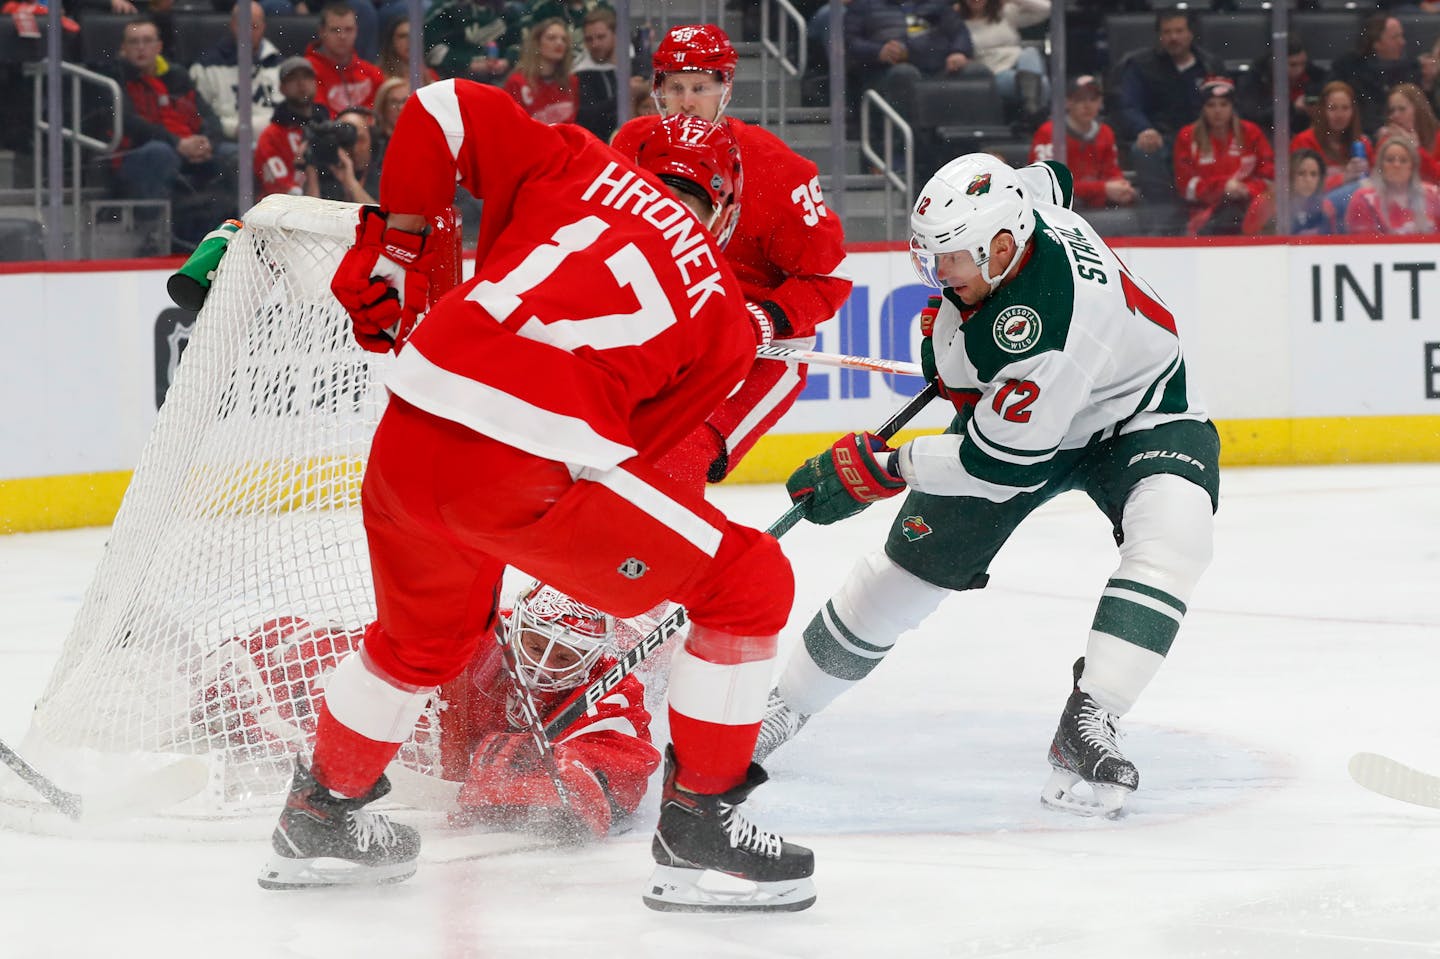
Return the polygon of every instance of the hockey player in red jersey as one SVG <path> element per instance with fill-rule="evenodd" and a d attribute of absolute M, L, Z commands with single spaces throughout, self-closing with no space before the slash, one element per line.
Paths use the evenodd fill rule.
<path fill-rule="evenodd" d="M 839 219 L 826 208 L 815 164 L 794 152 L 770 132 L 725 116 L 738 56 L 723 30 L 708 24 L 673 27 L 654 52 L 654 98 L 662 116 L 688 113 L 724 126 L 738 142 L 748 176 L 741 216 L 725 254 L 752 309 L 773 326 L 776 342 L 804 349 L 813 348 L 816 326 L 834 316 L 850 294 L 852 283 L 841 271 L 844 237 Z M 757 359 L 741 390 L 727 399 L 660 462 L 661 469 L 697 488 L 724 478 L 793 404 L 805 385 L 806 366 Z M 629 156 L 661 120 L 654 115 L 631 119 L 613 138 L 614 147 Z"/>
<path fill-rule="evenodd" d="M 654 466 L 660 453 L 673 447 L 743 379 L 768 332 L 755 320 L 710 228 L 723 231 L 738 197 L 739 155 L 726 131 L 683 116 L 659 126 L 631 162 L 578 127 L 538 124 L 499 89 L 453 79 L 417 90 L 400 115 L 382 174 L 380 208 L 361 208 L 356 242 L 338 266 L 331 289 L 352 317 L 356 340 L 369 350 L 399 350 L 385 380 L 392 397 L 373 438 L 361 496 L 379 613 L 358 653 L 341 662 L 327 686 L 310 765 L 300 763 L 259 882 L 268 887 L 399 881 L 415 872 L 420 840 L 415 830 L 363 809 L 389 788 L 381 774 L 436 687 L 455 677 L 497 626 L 496 595 L 505 566 L 512 565 L 611 615 L 632 617 L 668 598 L 687 607 L 692 627 L 670 670 L 665 786 L 652 851 L 657 867 L 643 897 L 654 908 L 802 909 L 813 903 L 813 854 L 745 821 L 737 807 L 766 776 L 751 760 L 776 648 L 793 599 L 793 575 L 774 538 L 737 524 Z M 428 225 L 449 205 L 457 181 L 484 203 L 474 276 L 429 308 L 426 275 Z M 718 899 L 698 884 L 707 868 L 749 879 L 745 895 Z"/>

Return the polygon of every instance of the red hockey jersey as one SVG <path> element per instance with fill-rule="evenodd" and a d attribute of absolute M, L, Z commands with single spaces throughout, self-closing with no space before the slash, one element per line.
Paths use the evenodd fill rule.
<path fill-rule="evenodd" d="M 384 210 L 433 217 L 450 205 L 457 180 L 486 206 L 478 235 L 475 275 L 444 298 L 417 326 L 386 379 L 390 390 L 420 408 L 539 457 L 594 469 L 606 470 L 639 453 L 652 457 L 674 445 L 739 383 L 754 360 L 755 336 L 738 282 L 709 233 L 661 182 L 577 126 L 547 126 L 529 118 L 503 90 L 463 80 L 446 80 L 417 90 L 401 113 L 383 167 L 380 198 Z"/>
<path fill-rule="evenodd" d="M 1118 150 L 1113 130 L 1108 124 L 1097 123 L 1093 138 L 1087 139 L 1067 128 L 1066 145 L 1066 163 L 1073 177 L 1073 194 L 1086 207 L 1105 207 L 1107 203 L 1105 183 L 1125 178 L 1118 161 Z M 1032 140 L 1030 159 L 1031 163 L 1053 159 L 1052 122 L 1048 120 L 1037 129 Z"/>
<path fill-rule="evenodd" d="M 754 302 L 772 301 L 781 309 L 792 328 L 785 337 L 812 337 L 816 326 L 834 316 L 850 294 L 852 282 L 840 269 L 845 256 L 843 229 L 838 217 L 825 206 L 816 165 L 793 151 L 770 132 L 734 119 L 725 120 L 739 145 L 744 176 L 739 220 L 725 252 L 747 298 Z M 612 143 L 620 153 L 633 157 L 639 144 L 661 120 L 652 115 L 631 119 L 615 134 Z"/>

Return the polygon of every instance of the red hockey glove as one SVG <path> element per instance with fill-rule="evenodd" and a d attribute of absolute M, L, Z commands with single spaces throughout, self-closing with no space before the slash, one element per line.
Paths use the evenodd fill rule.
<path fill-rule="evenodd" d="M 896 495 L 906 487 L 904 480 L 887 469 L 883 462 L 893 450 L 880 438 L 867 432 L 849 434 L 835 442 L 829 450 L 806 461 L 789 478 L 786 485 L 793 502 L 803 506 L 805 518 L 818 525 L 828 525 L 860 512 L 874 501 Z"/>
<path fill-rule="evenodd" d="M 458 796 L 459 805 L 477 820 L 506 829 L 539 834 L 560 841 L 578 842 L 607 836 L 611 821 L 610 803 L 594 774 L 577 759 L 567 758 L 564 745 L 555 747 L 555 759 L 565 796 L 562 800 L 530 733 L 491 733 L 484 738 L 472 757 L 469 775 Z"/>
<path fill-rule="evenodd" d="M 745 305 L 749 315 L 757 346 L 767 346 L 772 342 L 775 336 L 775 324 L 774 319 L 764 306 L 758 303 L 747 301 Z"/>
<path fill-rule="evenodd" d="M 422 266 L 427 236 L 388 228 L 385 214 L 376 206 L 363 206 L 360 211 L 355 243 L 342 259 L 332 280 L 331 292 L 351 316 L 354 336 L 361 346 L 371 352 L 398 351 L 419 317 L 428 308 L 429 280 Z"/>
<path fill-rule="evenodd" d="M 941 396 L 948 398 L 949 394 L 944 385 L 938 370 L 933 339 L 934 324 L 943 301 L 941 296 L 933 296 L 928 299 L 926 307 L 920 312 L 920 321 L 922 340 L 920 348 L 922 373 L 926 380 L 937 383 Z"/>

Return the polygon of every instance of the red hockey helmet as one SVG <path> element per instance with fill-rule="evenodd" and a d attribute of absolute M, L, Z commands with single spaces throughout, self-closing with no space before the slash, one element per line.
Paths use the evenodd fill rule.
<path fill-rule="evenodd" d="M 730 100 L 738 55 L 725 32 L 714 24 L 697 24 L 672 27 L 664 36 L 654 52 L 652 60 L 654 70 L 652 96 L 662 116 L 667 114 L 661 88 L 666 74 L 678 72 L 706 72 L 715 74 L 722 87 L 721 97 L 714 121 L 718 122 Z"/>
<path fill-rule="evenodd" d="M 530 688 L 549 691 L 573 688 L 585 680 L 594 664 L 612 645 L 614 618 L 545 584 L 536 581 L 515 603 L 508 636 L 521 673 Z"/>
<path fill-rule="evenodd" d="M 706 199 L 713 212 L 707 225 L 722 249 L 729 240 L 738 219 L 743 182 L 739 146 L 726 126 L 713 124 L 696 116 L 679 114 L 662 119 L 637 147 L 635 159 L 638 165 L 678 189 Z"/>

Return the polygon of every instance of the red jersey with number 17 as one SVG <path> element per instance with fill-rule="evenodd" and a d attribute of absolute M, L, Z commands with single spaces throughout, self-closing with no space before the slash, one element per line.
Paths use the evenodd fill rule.
<path fill-rule="evenodd" d="M 414 330 L 387 378 L 387 387 L 414 405 L 534 455 L 581 467 L 608 469 L 638 453 L 652 457 L 677 443 L 744 378 L 754 359 L 755 339 L 739 285 L 709 233 L 663 184 L 578 126 L 546 126 L 530 118 L 501 90 L 461 79 L 421 87 L 404 106 L 384 162 L 380 198 L 386 212 L 419 213 L 430 219 L 450 205 L 456 180 L 484 203 L 474 277 L 441 300 Z"/>

